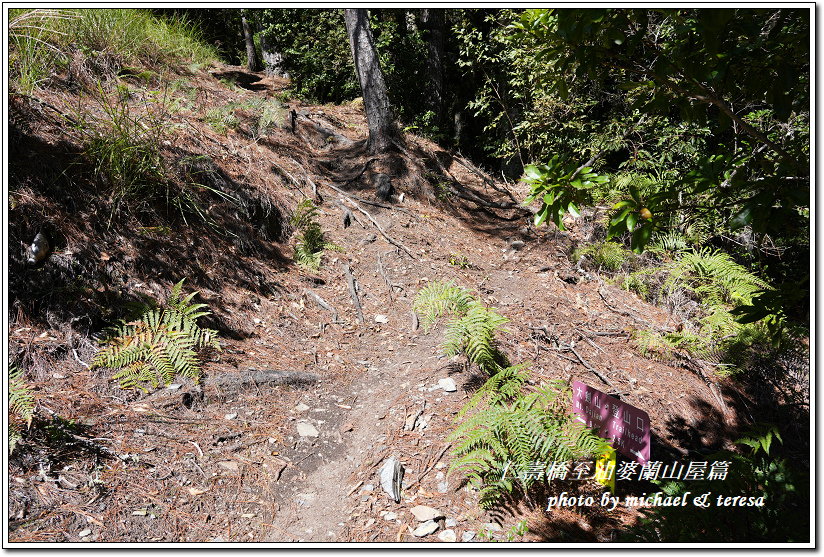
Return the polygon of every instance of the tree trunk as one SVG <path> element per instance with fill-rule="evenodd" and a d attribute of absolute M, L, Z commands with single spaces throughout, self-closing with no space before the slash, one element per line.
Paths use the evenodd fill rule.
<path fill-rule="evenodd" d="M 385 152 L 391 148 L 393 139 L 399 136 L 395 122 L 371 29 L 368 21 L 366 9 L 345 9 L 345 21 L 353 58 L 362 92 L 369 129 L 369 136 L 366 149 L 372 154 Z"/>
<path fill-rule="evenodd" d="M 250 71 L 255 72 L 259 71 L 259 66 L 257 61 L 255 45 L 253 38 L 253 33 L 246 17 L 246 9 L 241 9 L 241 15 L 243 32 L 246 44 L 248 67 Z"/>
<path fill-rule="evenodd" d="M 436 120 L 440 125 L 443 120 L 443 69 L 444 47 L 443 35 L 444 23 L 444 9 L 432 8 L 422 8 L 421 13 L 421 28 L 427 32 L 428 56 L 426 61 L 425 70 L 429 80 L 426 98 L 428 107 L 436 116 Z"/>
<path fill-rule="evenodd" d="M 280 53 L 273 51 L 263 31 L 263 26 L 258 18 L 257 25 L 257 29 L 260 40 L 264 70 L 267 76 L 275 76 L 288 78 L 288 73 L 283 71 L 281 64 L 282 57 Z"/>

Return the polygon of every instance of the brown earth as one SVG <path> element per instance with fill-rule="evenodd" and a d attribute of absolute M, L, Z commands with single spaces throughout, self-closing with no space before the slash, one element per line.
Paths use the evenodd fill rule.
<path fill-rule="evenodd" d="M 591 211 L 565 233 L 552 226 L 535 229 L 530 212 L 517 205 L 527 191 L 523 184 L 494 180 L 460 157 L 416 136 L 407 136 L 403 151 L 371 158 L 363 150 L 367 129 L 361 106 L 315 106 L 286 100 L 297 116 L 294 134 L 285 108 L 280 126 L 260 133 L 248 108 L 234 110 L 239 122 L 222 134 L 203 120 L 208 110 L 255 97 L 284 99 L 285 82 L 231 66 L 175 75 L 188 87 L 169 94 L 184 108 L 164 115 L 163 155 L 176 174 L 243 197 L 246 214 L 208 190 L 198 189 L 214 228 L 194 219 L 187 226 L 148 203 L 125 215 L 95 198 L 76 132 L 65 123 L 74 106 L 101 115 L 95 96 L 63 75 L 34 97 L 10 98 L 11 184 L 9 219 L 9 357 L 23 369 L 39 403 L 35 418 L 9 462 L 9 537 L 12 542 L 230 541 L 235 542 L 384 542 L 439 541 L 436 533 L 419 540 L 409 533 L 418 525 L 408 510 L 418 504 L 439 508 L 459 541 L 467 531 L 481 541 L 485 522 L 502 524 L 488 539 L 504 540 L 518 521 L 528 520 L 529 532 L 515 541 L 612 542 L 637 514 L 620 506 L 613 514 L 596 508 L 546 511 L 542 500 L 520 501 L 485 513 L 477 506 L 477 493 L 454 474 L 445 477 L 451 459 L 448 439 L 456 415 L 483 379 L 462 358 L 442 358 L 443 322 L 425 335 L 411 311 L 417 290 L 433 281 L 456 281 L 509 319 L 500 344 L 513 362 L 531 361 L 533 384 L 553 379 L 579 380 L 647 411 L 652 419 L 653 460 L 667 461 L 712 449 L 729 448 L 739 425 L 767 418 L 781 419 L 773 386 L 746 387 L 718 377 L 706 363 L 653 361 L 638 354 L 632 332 L 641 329 L 672 330 L 681 321 L 614 285 L 595 270 L 581 270 L 569 263 L 569 250 L 597 227 Z M 206 325 L 219 329 L 224 349 L 205 353 L 203 389 L 183 380 L 177 390 L 159 389 L 149 394 L 121 390 L 109 371 L 87 367 L 98 347 L 92 334 L 123 314 L 122 305 L 143 293 L 161 301 L 184 276 L 185 288 L 214 313 Z M 324 236 L 343 250 L 326 250 L 318 273 L 296 266 L 291 256 L 296 237 L 287 217 L 307 195 L 317 203 Z M 397 505 L 382 491 L 377 470 L 393 454 L 406 468 L 407 485 Z M 26 266 L 25 248 L 43 224 L 55 232 L 55 247 L 43 266 Z M 242 371 L 290 371 L 307 382 L 242 383 Z M 389 203 L 377 205 L 371 178 L 379 171 L 391 176 L 396 193 Z M 364 322 L 359 321 L 342 265 L 346 264 L 357 282 Z M 596 485 L 573 481 L 552 486 L 555 491 L 601 494 Z M 437 386 L 444 377 L 454 378 L 459 390 L 448 394 Z M 154 109 L 137 94 L 129 103 L 135 112 Z M 162 90 L 162 82 L 141 83 L 120 78 L 135 88 Z M 318 436 L 300 436 L 297 424 L 312 424 Z M 626 485 L 626 493 L 654 491 L 654 485 Z M 346 229 L 342 222 L 344 204 L 357 219 Z M 313 294 L 333 308 L 324 310 Z M 410 415 L 416 427 L 403 428 Z"/>

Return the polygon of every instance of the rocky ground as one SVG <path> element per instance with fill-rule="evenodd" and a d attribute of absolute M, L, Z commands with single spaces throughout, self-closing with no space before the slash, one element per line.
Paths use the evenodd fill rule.
<path fill-rule="evenodd" d="M 456 281 L 510 320 L 500 344 L 513 363 L 532 361 L 532 383 L 556 379 L 582 381 L 647 411 L 652 419 L 653 458 L 666 461 L 698 450 L 728 448 L 738 426 L 750 422 L 755 408 L 771 409 L 772 387 L 753 391 L 714 375 L 711 368 L 643 358 L 634 345 L 633 330 L 671 329 L 679 324 L 670 315 L 612 284 L 595 270 L 578 269 L 568 261 L 571 247 L 597 231 L 591 211 L 564 233 L 552 226 L 535 229 L 530 211 L 517 205 L 526 193 L 525 185 L 493 179 L 460 157 L 412 135 L 400 152 L 372 158 L 362 152 L 367 130 L 361 106 L 306 106 L 285 96 L 285 81 L 218 66 L 178 76 L 186 85 L 172 94 L 182 108 L 168 116 L 163 155 L 172 161 L 197 160 L 197 174 L 210 188 L 244 195 L 245 214 L 214 200 L 209 217 L 234 236 L 217 234 L 209 226 L 135 214 L 111 219 L 88 201 L 89 189 L 76 165 L 78 142 L 63 120 L 85 93 L 57 80 L 44 92 L 10 101 L 14 190 L 9 193 L 9 357 L 23 369 L 37 399 L 36 417 L 9 462 L 9 539 L 14 542 L 287 542 L 612 541 L 638 517 L 632 509 L 545 510 L 546 501 L 528 499 L 485 512 L 477 506 L 477 492 L 448 470 L 454 418 L 483 379 L 464 359 L 442 357 L 443 323 L 425 333 L 411 309 L 417 291 L 433 281 Z M 140 292 L 162 301 L 180 278 L 214 314 L 207 324 L 220 331 L 222 350 L 205 353 L 202 387 L 186 379 L 147 394 L 120 389 L 109 370 L 88 367 L 97 347 L 94 335 Z M 326 251 L 317 273 L 297 266 L 291 256 L 296 237 L 287 217 L 308 196 L 319 206 L 318 220 L 327 239 L 342 249 Z M 37 269 L 26 265 L 24 250 L 43 223 L 60 232 L 48 260 Z M 246 101 L 254 97 L 283 101 L 278 127 L 259 131 Z M 383 490 L 378 471 L 393 456 L 406 470 L 398 503 Z M 206 112 L 235 102 L 237 123 L 220 132 L 204 119 Z M 378 202 L 372 183 L 377 172 L 391 176 L 396 193 L 387 203 Z M 596 484 L 570 481 L 552 488 L 572 493 L 601 493 Z M 632 484 L 628 492 L 654 490 L 652 485 Z M 351 273 L 360 313 L 346 278 Z M 132 108 L 149 110 L 136 97 Z"/>

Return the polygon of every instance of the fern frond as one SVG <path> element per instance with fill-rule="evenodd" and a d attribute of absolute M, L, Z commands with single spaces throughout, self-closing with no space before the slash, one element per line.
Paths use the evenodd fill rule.
<path fill-rule="evenodd" d="M 174 286 L 165 308 L 160 308 L 156 303 L 135 309 L 133 313 L 139 319 L 129 322 L 121 321 L 120 325 L 107 328 L 108 339 L 92 360 L 92 366 L 113 369 L 122 368 L 112 378 L 121 380 L 121 387 L 125 389 L 138 387 L 145 391 L 141 384 L 149 381 L 155 389 L 161 381 L 165 385 L 170 384 L 176 374 L 198 380 L 200 373 L 200 363 L 195 350 L 208 346 L 220 350 L 217 331 L 200 328 L 196 322 L 197 318 L 210 315 L 210 311 L 202 311 L 206 304 L 191 304 L 196 292 L 180 299 L 183 279 Z"/>
<path fill-rule="evenodd" d="M 424 325 L 424 331 L 427 332 L 437 319 L 448 312 L 459 316 L 465 314 L 471 305 L 475 303 L 474 297 L 464 288 L 455 285 L 453 281 L 442 283 L 436 281 L 421 289 L 418 293 L 413 304 L 413 311 L 422 314 L 422 321 Z"/>
<path fill-rule="evenodd" d="M 30 424 L 33 417 L 35 405 L 35 399 L 31 390 L 24 379 L 22 371 L 18 370 L 16 366 L 12 365 L 8 369 L 8 385 L 9 393 L 8 397 L 9 429 L 8 437 L 9 441 L 9 453 L 10 455 L 17 443 L 22 439 L 21 422 Z"/>

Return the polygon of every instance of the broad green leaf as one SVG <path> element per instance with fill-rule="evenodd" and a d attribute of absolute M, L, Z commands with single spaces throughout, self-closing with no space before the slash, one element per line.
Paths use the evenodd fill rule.
<path fill-rule="evenodd" d="M 574 217 L 579 218 L 580 214 L 577 207 L 574 202 L 570 201 L 569 205 L 568 205 L 567 209 Z"/>
<path fill-rule="evenodd" d="M 540 210 L 536 213 L 534 222 L 536 227 L 540 226 L 546 219 L 548 215 L 548 206 L 543 205 Z"/>
<path fill-rule="evenodd" d="M 610 223 L 614 226 L 620 222 L 624 221 L 626 216 L 632 209 L 632 207 L 624 207 L 624 209 L 619 213 L 611 219 Z"/>
<path fill-rule="evenodd" d="M 635 212 L 629 213 L 626 218 L 626 222 L 628 230 L 630 231 L 634 231 L 638 218 L 638 214 L 637 215 Z"/>

